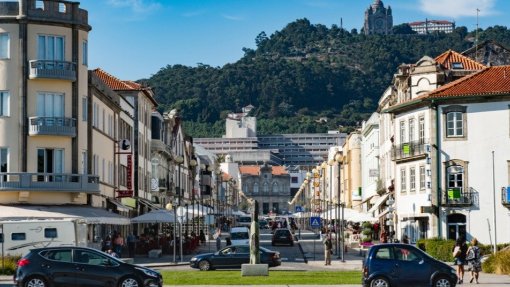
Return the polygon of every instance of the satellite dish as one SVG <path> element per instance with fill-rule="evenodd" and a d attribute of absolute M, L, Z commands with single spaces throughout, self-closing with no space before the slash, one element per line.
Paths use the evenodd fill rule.
<path fill-rule="evenodd" d="M 130 148 L 130 141 L 127 139 L 122 139 L 119 144 L 120 148 L 120 149 L 125 150 L 131 149 Z"/>

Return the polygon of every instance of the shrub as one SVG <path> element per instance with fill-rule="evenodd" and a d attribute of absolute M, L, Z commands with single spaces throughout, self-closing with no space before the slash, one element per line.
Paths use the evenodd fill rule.
<path fill-rule="evenodd" d="M 17 261 L 22 257 L 18 256 L 8 256 L 4 257 L 4 268 L 2 269 L 0 265 L 0 274 L 5 275 L 10 275 L 14 274 L 16 267 L 16 265 Z"/>
<path fill-rule="evenodd" d="M 372 224 L 369 222 L 364 222 L 362 225 L 363 228 L 366 229 L 372 229 Z"/>
<path fill-rule="evenodd" d="M 364 229 L 362 232 L 362 234 L 367 236 L 372 234 L 372 230 L 368 229 Z"/>
<path fill-rule="evenodd" d="M 455 240 L 447 240 L 439 238 L 434 238 L 430 239 L 422 239 L 417 242 L 417 247 L 428 253 L 431 256 L 436 259 L 447 262 L 452 262 L 453 260 L 452 252 L 454 248 L 455 244 Z"/>
<path fill-rule="evenodd" d="M 510 275 L 510 249 L 504 249 L 506 250 L 499 251 L 495 254 L 491 254 L 482 264 L 482 268 L 484 272 L 489 273 L 503 274 Z"/>
<path fill-rule="evenodd" d="M 362 238 L 362 240 L 363 243 L 367 242 L 371 242 L 373 240 L 369 237 L 366 237 Z"/>

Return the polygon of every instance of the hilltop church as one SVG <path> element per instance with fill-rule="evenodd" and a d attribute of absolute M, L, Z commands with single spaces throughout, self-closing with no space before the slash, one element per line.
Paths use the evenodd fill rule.
<path fill-rule="evenodd" d="M 375 0 L 368 8 L 365 12 L 364 26 L 363 29 L 365 35 L 376 34 L 391 34 L 393 25 L 392 11 L 390 5 L 386 8 L 381 0 Z"/>

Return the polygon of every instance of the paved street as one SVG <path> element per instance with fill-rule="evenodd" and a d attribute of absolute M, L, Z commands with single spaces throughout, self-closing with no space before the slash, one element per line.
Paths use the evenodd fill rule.
<path fill-rule="evenodd" d="M 345 262 L 341 262 L 336 253 L 333 254 L 332 266 L 324 266 L 323 255 L 323 246 L 319 237 L 311 231 L 301 231 L 301 237 L 294 246 L 271 246 L 271 235 L 268 230 L 263 230 L 261 236 L 261 246 L 280 251 L 282 259 L 282 265 L 269 270 L 287 270 L 291 271 L 300 270 L 361 270 L 361 265 L 362 255 L 358 249 L 349 249 L 344 255 Z M 215 242 L 211 241 L 199 247 L 194 254 L 188 255 L 184 255 L 182 262 L 173 263 L 173 256 L 169 255 L 165 255 L 159 258 L 149 258 L 145 256 L 135 256 L 134 263 L 154 268 L 160 270 L 194 270 L 197 272 L 202 272 L 195 269 L 191 269 L 188 264 L 191 257 L 195 254 L 216 251 Z M 488 274 L 482 273 L 480 277 L 480 284 L 462 284 L 465 286 L 510 287 L 510 276 Z M 8 276 L 0 276 L 0 287 L 12 286 L 12 277 Z M 356 285 L 340 285 L 345 287 L 358 286 L 362 284 Z M 225 246 L 225 241 L 223 241 L 221 246 Z M 466 275 L 465 279 L 469 279 L 469 275 Z M 290 287 L 295 285 L 284 285 Z M 298 285 L 302 287 L 307 285 Z"/>

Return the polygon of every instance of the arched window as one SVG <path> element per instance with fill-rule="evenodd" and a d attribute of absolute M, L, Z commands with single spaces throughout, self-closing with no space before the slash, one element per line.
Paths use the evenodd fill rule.
<path fill-rule="evenodd" d="M 263 192 L 265 193 L 269 193 L 269 185 L 267 181 L 265 183 L 264 181 L 263 188 Z"/>
<path fill-rule="evenodd" d="M 258 193 L 259 191 L 259 186 L 257 182 L 256 181 L 253 185 L 253 193 Z"/>
<path fill-rule="evenodd" d="M 276 182 L 274 182 L 272 186 L 272 193 L 277 193 L 279 192 L 278 187 L 278 183 Z"/>

